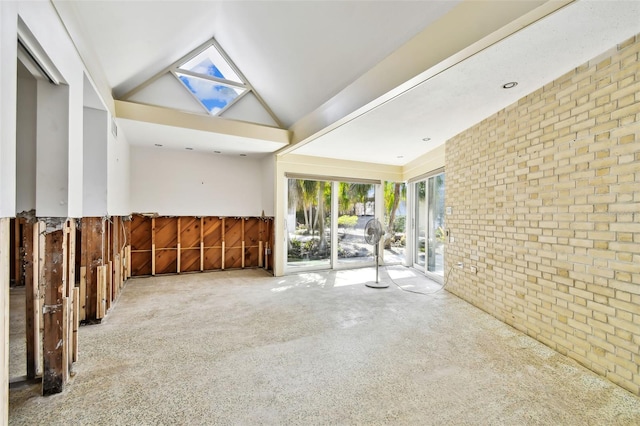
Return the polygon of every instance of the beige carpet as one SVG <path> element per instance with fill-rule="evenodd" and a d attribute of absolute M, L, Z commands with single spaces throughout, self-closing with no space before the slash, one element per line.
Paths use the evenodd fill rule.
<path fill-rule="evenodd" d="M 408 294 L 391 283 L 388 289 L 369 289 L 363 284 L 375 277 L 372 268 L 351 271 L 308 273 L 276 279 L 259 270 L 209 273 L 130 280 L 118 302 L 102 324 L 80 328 L 80 359 L 75 366 L 76 376 L 62 394 L 45 398 L 38 395 L 38 387 L 24 387 L 10 391 L 10 424 L 141 425 L 151 424 L 184 425 L 322 424 L 519 425 L 640 425 L 640 399 L 605 380 L 444 291 L 430 295 Z M 380 274 L 389 283 L 389 275 L 406 288 L 429 292 L 439 287 L 410 269 L 395 267 Z"/>

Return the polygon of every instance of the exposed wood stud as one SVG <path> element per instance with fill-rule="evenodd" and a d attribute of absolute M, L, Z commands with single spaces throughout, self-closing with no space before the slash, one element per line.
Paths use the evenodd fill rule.
<path fill-rule="evenodd" d="M 80 293 L 79 288 L 75 287 L 73 290 L 73 327 L 72 350 L 72 361 L 76 362 L 78 359 L 79 346 L 78 333 L 80 318 L 80 306 L 79 308 Z"/>
<path fill-rule="evenodd" d="M 63 261 L 61 267 L 62 265 L 62 298 L 66 297 L 68 293 L 69 281 L 68 273 L 69 265 L 69 257 L 68 242 L 69 238 L 68 219 L 64 223 L 62 227 L 63 236 L 62 249 L 62 257 Z"/>
<path fill-rule="evenodd" d="M 23 285 L 22 264 L 20 252 L 21 252 L 21 242 L 20 233 L 23 221 L 23 219 L 17 218 L 13 220 L 14 224 L 14 236 L 13 240 L 14 248 L 14 265 L 13 263 L 15 284 L 18 286 Z"/>
<path fill-rule="evenodd" d="M 76 261 L 75 263 L 76 255 L 76 233 L 77 225 L 76 220 L 72 218 L 69 221 L 69 255 L 68 280 L 69 278 L 68 288 L 69 292 L 75 286 L 76 280 Z"/>
<path fill-rule="evenodd" d="M 202 216 L 200 219 L 200 271 L 204 271 L 204 223 L 204 219 Z"/>
<path fill-rule="evenodd" d="M 8 404 L 9 398 L 8 390 L 9 376 L 9 345 L 4 342 L 9 342 L 9 309 L 10 287 L 10 252 L 11 242 L 10 238 L 11 232 L 10 230 L 11 218 L 0 218 L 0 307 L 2 311 L 0 314 L 0 332 L 3 344 L 0 348 L 0 378 L 2 381 L 0 388 L 0 415 L 0 423 L 7 424 L 9 408 Z"/>
<path fill-rule="evenodd" d="M 23 244 L 24 254 L 23 258 L 25 289 L 25 321 L 27 364 L 27 379 L 34 379 L 37 374 L 39 346 L 39 328 L 37 310 L 36 306 L 38 298 L 38 292 L 36 276 L 34 273 L 35 264 L 34 259 L 34 241 L 37 242 L 37 235 L 34 239 L 34 227 L 33 223 L 25 222 L 23 229 Z"/>
<path fill-rule="evenodd" d="M 45 301 L 45 272 L 44 268 L 45 262 L 45 237 L 46 225 L 42 220 L 37 223 L 36 235 L 37 241 L 37 250 L 38 268 L 34 270 L 34 275 L 37 270 L 37 279 L 38 299 L 35 306 L 38 317 L 38 340 L 39 344 L 37 357 L 38 363 L 37 374 L 43 374 L 44 370 L 44 347 L 42 343 L 44 332 L 44 316 L 43 309 Z"/>
<path fill-rule="evenodd" d="M 245 267 L 245 260 L 246 256 L 245 249 L 245 223 L 246 219 L 242 217 L 241 222 L 241 237 L 242 241 L 241 252 L 241 268 L 244 269 Z"/>
<path fill-rule="evenodd" d="M 182 218 L 178 217 L 177 222 L 177 256 L 176 260 L 177 266 L 177 273 L 181 273 L 181 219 Z"/>
<path fill-rule="evenodd" d="M 97 268 L 104 263 L 105 255 L 106 251 L 105 247 L 106 239 L 104 234 L 105 230 L 105 221 L 101 218 L 95 217 L 82 218 L 82 262 L 81 266 L 85 266 L 86 286 L 85 300 L 80 302 L 85 305 L 85 320 L 91 320 L 98 319 L 97 314 L 98 299 L 97 295 L 98 283 L 98 272 Z"/>
<path fill-rule="evenodd" d="M 69 323 L 69 297 L 62 297 L 62 369 L 63 383 L 66 383 L 69 379 L 69 352 L 70 348 Z"/>
<path fill-rule="evenodd" d="M 122 264 L 123 273 L 135 276 L 152 274 L 151 262 L 155 262 L 154 269 L 155 274 L 177 273 L 238 268 L 265 267 L 265 257 L 266 243 L 272 244 L 268 236 L 272 218 L 234 218 L 212 217 L 161 217 L 153 218 L 135 214 L 130 222 L 133 228 L 130 251 L 132 258 L 130 271 Z M 114 279 L 117 279 L 117 265 L 114 261 Z"/>
<path fill-rule="evenodd" d="M 156 271 L 156 252 L 155 247 L 156 233 L 155 218 L 152 218 L 152 235 L 151 233 L 152 239 L 152 246 L 151 250 L 152 254 L 152 266 L 151 275 L 155 277 Z"/>
<path fill-rule="evenodd" d="M 83 322 L 86 318 L 86 292 L 87 266 L 80 266 L 80 278 L 79 297 L 80 301 L 79 306 L 80 317 L 78 318 Z"/>
<path fill-rule="evenodd" d="M 47 230 L 44 237 L 45 241 L 44 273 L 45 299 L 43 308 L 44 320 L 44 367 L 42 383 L 42 392 L 44 396 L 62 392 L 65 382 L 64 357 L 64 325 L 63 296 L 64 288 L 63 265 L 66 260 L 63 256 L 64 231 L 61 229 L 52 231 Z"/>
<path fill-rule="evenodd" d="M 105 281 L 106 285 L 106 291 L 104 295 L 105 297 L 105 311 L 103 312 L 104 316 L 108 310 L 111 306 L 111 302 L 114 296 L 113 293 L 113 273 L 112 275 L 113 267 L 113 262 L 109 261 L 107 265 L 105 265 L 106 269 L 105 271 L 106 277 Z"/>
<path fill-rule="evenodd" d="M 222 223 L 221 227 L 222 231 L 222 264 L 221 269 L 224 270 L 225 268 L 226 249 L 225 246 L 225 234 L 226 222 L 225 218 L 222 218 Z"/>

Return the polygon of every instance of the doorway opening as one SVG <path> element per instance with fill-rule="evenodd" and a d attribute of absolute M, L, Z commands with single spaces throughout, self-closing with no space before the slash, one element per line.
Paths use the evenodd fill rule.
<path fill-rule="evenodd" d="M 413 183 L 414 215 L 413 238 L 414 242 L 413 249 L 413 266 L 422 271 L 427 275 L 441 283 L 443 282 L 444 270 L 445 215 L 445 173 L 440 173 Z"/>

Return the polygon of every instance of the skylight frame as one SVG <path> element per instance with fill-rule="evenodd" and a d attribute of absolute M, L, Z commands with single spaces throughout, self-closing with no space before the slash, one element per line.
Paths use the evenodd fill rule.
<path fill-rule="evenodd" d="M 136 94 L 156 81 L 168 73 L 172 74 L 180 83 L 205 111 L 208 116 L 222 118 L 221 115 L 239 100 L 251 92 L 280 129 L 286 128 L 260 95 L 252 86 L 247 79 L 213 37 L 159 72 L 152 77 L 122 95 L 119 99 L 124 100 L 128 100 Z M 215 116 L 211 115 L 206 107 L 184 84 L 176 74 L 176 72 L 185 73 L 179 67 L 212 46 L 214 46 L 218 52 L 236 74 L 244 83 L 246 90 L 243 94 L 230 103 Z M 230 81 L 222 81 L 226 84 L 237 84 L 236 82 Z"/>
<path fill-rule="evenodd" d="M 250 92 L 255 92 L 244 76 L 231 60 L 218 43 L 213 39 L 211 39 L 176 62 L 171 67 L 170 72 L 204 109 L 208 115 L 219 118 L 222 114 Z M 204 80 L 224 86 L 229 86 L 233 88 L 243 89 L 243 92 L 230 101 L 222 108 L 214 113 L 205 104 L 180 77 L 181 75 L 197 79 Z M 198 73 L 182 67 L 205 52 L 210 49 L 214 49 L 225 63 L 242 83 L 224 78 L 221 78 L 207 74 Z M 221 72 L 219 67 L 211 61 L 212 65 Z"/>
<path fill-rule="evenodd" d="M 171 73 L 204 110 L 207 114 L 213 117 L 219 117 L 224 112 L 249 93 L 252 92 L 247 86 L 238 84 L 233 85 L 224 80 L 195 73 L 190 73 L 188 74 L 181 71 L 184 71 L 180 69 L 177 71 L 172 70 Z M 235 87 L 239 89 L 243 89 L 243 92 L 238 94 L 235 98 L 230 101 L 222 108 L 214 114 L 213 114 L 194 92 L 188 87 L 178 74 L 183 74 L 193 78 L 205 80 L 214 83 L 225 86 Z"/>

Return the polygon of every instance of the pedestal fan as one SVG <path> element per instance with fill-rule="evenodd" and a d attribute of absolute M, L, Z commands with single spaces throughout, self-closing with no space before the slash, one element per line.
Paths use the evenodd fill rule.
<path fill-rule="evenodd" d="M 374 218 L 367 222 L 364 229 L 364 236 L 366 243 L 373 245 L 374 249 L 376 273 L 376 278 L 375 283 L 366 283 L 366 286 L 374 288 L 387 288 L 389 285 L 385 283 L 379 283 L 379 276 L 378 272 L 379 264 L 379 245 L 380 241 L 385 234 L 383 227 L 379 220 Z"/>

